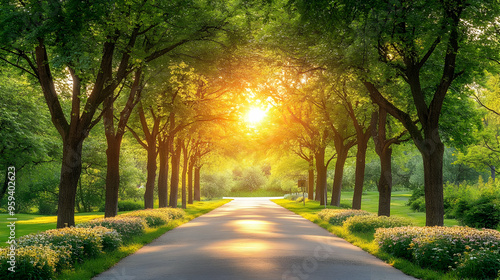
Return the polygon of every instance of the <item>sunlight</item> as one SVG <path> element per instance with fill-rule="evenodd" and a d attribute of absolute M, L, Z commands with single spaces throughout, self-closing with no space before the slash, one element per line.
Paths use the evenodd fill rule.
<path fill-rule="evenodd" d="M 266 115 L 266 111 L 258 107 L 252 107 L 248 112 L 246 116 L 246 121 L 252 124 L 256 124 L 260 122 L 264 119 Z"/>

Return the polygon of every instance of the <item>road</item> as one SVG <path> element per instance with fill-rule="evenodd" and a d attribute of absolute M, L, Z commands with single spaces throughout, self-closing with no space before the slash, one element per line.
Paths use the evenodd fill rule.
<path fill-rule="evenodd" d="M 309 221 L 279 206 L 265 198 L 243 198 L 236 199 L 225 205 L 172 230 L 119 262 L 112 268 L 94 278 L 100 280 L 149 280 L 158 279 L 181 280 L 309 280 L 336 279 L 349 280 L 366 279 L 395 280 L 416 279 L 405 274 Z"/>

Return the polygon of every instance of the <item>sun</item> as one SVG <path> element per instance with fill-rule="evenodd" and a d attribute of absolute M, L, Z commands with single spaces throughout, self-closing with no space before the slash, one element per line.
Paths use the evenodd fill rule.
<path fill-rule="evenodd" d="M 252 107 L 248 112 L 246 116 L 246 121 L 251 124 L 255 124 L 254 125 L 260 122 L 264 119 L 266 115 L 266 111 L 258 107 Z"/>

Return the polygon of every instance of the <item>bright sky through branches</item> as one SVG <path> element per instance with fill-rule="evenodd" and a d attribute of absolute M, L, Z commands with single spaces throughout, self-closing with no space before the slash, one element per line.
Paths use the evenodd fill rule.
<path fill-rule="evenodd" d="M 260 122 L 264 119 L 266 115 L 266 111 L 258 107 L 252 107 L 248 112 L 245 119 L 247 122 L 254 125 Z"/>

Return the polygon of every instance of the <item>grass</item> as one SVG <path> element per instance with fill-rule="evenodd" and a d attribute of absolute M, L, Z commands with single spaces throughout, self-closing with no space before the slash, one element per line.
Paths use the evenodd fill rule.
<path fill-rule="evenodd" d="M 272 200 L 278 204 L 326 229 L 337 236 L 381 259 L 398 269 L 409 275 L 411 275 L 419 279 L 429 280 L 448 279 L 455 279 L 451 276 L 444 273 L 422 268 L 404 259 L 394 257 L 386 253 L 379 251 L 378 245 L 374 240 L 373 234 L 361 233 L 351 233 L 341 226 L 334 226 L 323 220 L 318 217 L 317 213 L 326 207 L 315 201 L 308 201 L 305 206 L 301 203 L 283 199 Z M 411 220 L 417 225 L 421 226 L 425 225 L 425 213 L 415 213 L 405 204 L 412 193 L 406 192 L 397 192 L 392 194 L 391 207 L 391 216 L 405 217 Z M 377 213 L 378 207 L 378 192 L 368 192 L 363 195 L 362 209 L 370 212 Z M 342 192 L 343 199 L 340 203 L 351 204 L 352 198 L 352 192 Z M 450 226 L 458 224 L 456 220 L 445 219 L 445 225 Z M 328 205 L 327 208 L 338 208 Z"/>

